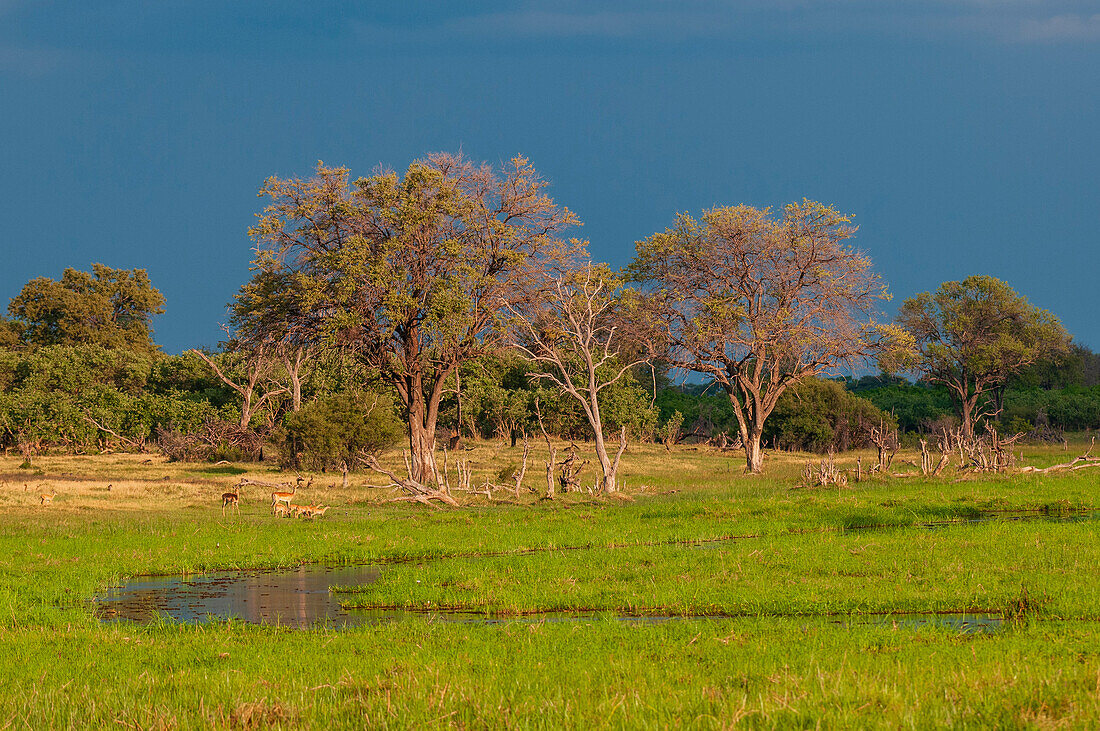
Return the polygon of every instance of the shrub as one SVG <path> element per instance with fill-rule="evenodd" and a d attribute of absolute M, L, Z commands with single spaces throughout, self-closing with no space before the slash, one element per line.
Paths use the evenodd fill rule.
<path fill-rule="evenodd" d="M 809 378 L 785 391 L 765 425 L 764 438 L 786 448 L 806 451 L 825 452 L 831 449 L 841 451 L 870 445 L 869 429 L 882 423 L 895 425 L 896 421 L 893 416 L 882 411 L 869 401 L 848 392 L 840 382 Z"/>
<path fill-rule="evenodd" d="M 371 393 L 344 392 L 323 398 L 306 405 L 301 410 L 286 415 L 281 435 L 281 461 L 285 466 L 318 469 L 338 466 L 344 461 L 351 469 L 363 464 L 369 456 L 374 456 L 400 441 L 404 434 L 403 423 L 395 416 L 393 401 L 389 396 Z"/>

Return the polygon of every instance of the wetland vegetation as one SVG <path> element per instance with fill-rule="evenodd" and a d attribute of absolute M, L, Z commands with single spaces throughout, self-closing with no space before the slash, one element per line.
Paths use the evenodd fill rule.
<path fill-rule="evenodd" d="M 744 476 L 734 458 L 712 447 L 630 446 L 620 472 L 632 501 L 574 492 L 541 502 L 532 493 L 471 496 L 461 510 L 384 502 L 391 492 L 369 473 L 316 481 L 308 499 L 335 507 L 314 521 L 274 518 L 262 488 L 243 488 L 240 515 L 220 513 L 219 495 L 241 479 L 274 480 L 270 466 L 174 463 L 140 454 L 39 458 L 29 470 L 10 457 L 0 462 L 1 638 L 8 651 L 1 675 L 0 722 L 14 726 L 247 727 L 274 726 L 523 728 L 797 726 L 1091 727 L 1099 720 L 1100 525 L 1087 518 L 1100 507 L 1096 472 L 869 479 L 842 489 L 795 488 L 805 454 L 771 453 L 767 476 Z M 305 630 L 233 620 L 197 624 L 100 622 L 89 599 L 133 577 L 310 564 L 380 566 L 376 582 L 338 587 L 331 597 L 347 607 L 408 610 L 403 616 L 346 628 L 324 623 Z M 523 447 L 481 442 L 467 452 L 479 480 L 514 462 Z M 984 613 L 1004 621 L 994 632 L 962 632 L 951 622 L 911 622 L 910 616 L 940 613 Z M 1023 447 L 1022 463 L 1042 466 L 1065 461 L 1062 447 Z M 447 622 L 443 611 L 458 609 L 499 622 Z M 674 621 L 622 622 L 622 615 L 658 615 Z M 552 613 L 584 613 L 584 621 L 561 621 Z M 45 489 L 57 495 L 47 507 L 36 498 Z M 583 480 L 599 478 L 589 465 Z M 847 467 L 859 454 L 839 457 Z"/>

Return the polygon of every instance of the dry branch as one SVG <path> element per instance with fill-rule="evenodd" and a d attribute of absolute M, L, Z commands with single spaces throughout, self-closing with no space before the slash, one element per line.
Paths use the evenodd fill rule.
<path fill-rule="evenodd" d="M 437 500 L 458 508 L 458 503 L 450 496 L 438 490 L 433 490 L 411 478 L 401 478 L 391 471 L 382 467 L 375 457 L 370 457 L 366 465 L 371 469 L 390 478 L 394 485 L 409 492 L 410 496 L 403 498 L 396 498 L 395 501 L 406 501 L 410 500 L 427 504 L 427 500 Z"/>

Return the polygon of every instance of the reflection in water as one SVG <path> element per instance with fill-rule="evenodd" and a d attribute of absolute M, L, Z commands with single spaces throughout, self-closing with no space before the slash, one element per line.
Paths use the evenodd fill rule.
<path fill-rule="evenodd" d="M 320 624 L 351 625 L 362 623 L 366 617 L 342 609 L 329 591 L 331 585 L 361 585 L 371 583 L 378 577 L 378 568 L 371 566 L 302 566 L 297 568 L 272 571 L 227 571 L 184 577 L 140 577 L 119 588 L 112 588 L 96 598 L 98 617 L 107 620 L 126 620 L 145 623 L 160 617 L 186 623 L 193 623 L 232 618 L 250 623 L 304 628 Z"/>
<path fill-rule="evenodd" d="M 303 628 L 318 626 L 346 627 L 412 618 L 428 618 L 439 621 L 484 624 L 516 622 L 556 622 L 614 618 L 622 621 L 647 623 L 703 618 L 674 616 L 623 615 L 612 612 L 553 612 L 514 617 L 498 617 L 467 611 L 344 610 L 330 591 L 330 586 L 356 586 L 375 582 L 380 568 L 373 566 L 341 566 L 312 565 L 280 570 L 225 571 L 194 576 L 140 577 L 119 588 L 112 588 L 94 599 L 97 616 L 106 621 L 130 621 L 144 624 L 162 619 L 188 624 L 231 619 L 256 624 Z M 889 615 L 855 615 L 842 619 L 817 618 L 846 626 L 883 626 L 901 628 L 936 627 L 964 634 L 991 634 L 1004 628 L 1003 618 L 992 614 L 893 614 Z M 730 617 L 712 616 L 705 618 L 720 621 Z"/>
<path fill-rule="evenodd" d="M 863 622 L 856 620 L 848 623 L 901 628 L 913 628 L 936 627 L 962 634 L 994 634 L 1004 629 L 1004 620 L 1000 615 L 992 614 L 893 614 L 889 615 L 876 615 Z"/>

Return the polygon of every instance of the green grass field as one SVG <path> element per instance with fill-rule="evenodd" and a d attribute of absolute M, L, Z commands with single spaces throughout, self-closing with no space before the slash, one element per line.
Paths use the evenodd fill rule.
<path fill-rule="evenodd" d="M 867 480 L 840 491 L 795 488 L 804 455 L 769 455 L 766 477 L 745 477 L 737 455 L 642 445 L 624 456 L 628 501 L 573 494 L 542 502 L 534 494 L 461 497 L 463 508 L 439 510 L 385 500 L 392 495 L 373 474 L 354 475 L 347 490 L 323 474 L 299 500 L 334 505 L 322 520 L 296 521 L 270 517 L 264 489 L 245 488 L 241 516 L 220 514 L 220 493 L 242 476 L 275 481 L 288 479 L 261 465 L 173 465 L 147 455 L 39 458 L 30 470 L 0 459 L 0 688 L 0 728 L 262 728 L 698 728 L 1099 727 L 1100 720 L 1100 525 L 1088 513 L 1100 509 L 1100 468 L 1065 474 Z M 259 627 L 233 622 L 199 626 L 99 624 L 87 599 L 128 576 L 293 565 L 303 562 L 386 562 L 377 584 L 339 589 L 345 606 L 424 609 L 424 616 L 345 630 Z M 995 633 L 961 634 L 947 624 L 914 622 L 892 614 L 989 611 L 1007 619 Z M 483 443 L 467 454 L 479 482 L 518 461 L 521 450 Z M 1023 464 L 1050 465 L 1074 454 L 1040 447 L 1024 449 Z M 452 623 L 432 614 L 449 609 L 473 610 L 473 621 Z M 536 451 L 525 484 L 538 488 L 545 474 Z M 980 516 L 1029 516 L 1027 520 L 972 522 Z M 560 611 L 595 612 L 581 620 L 560 620 Z M 623 621 L 621 615 L 655 615 L 669 619 Z M 49 506 L 39 505 L 42 492 L 57 495 Z"/>

